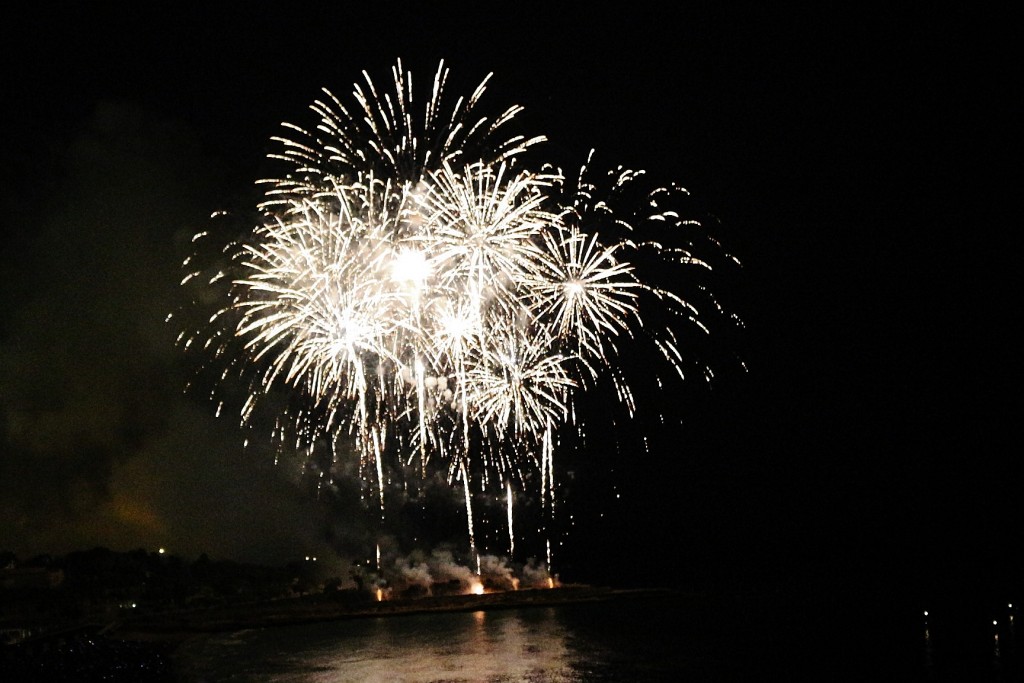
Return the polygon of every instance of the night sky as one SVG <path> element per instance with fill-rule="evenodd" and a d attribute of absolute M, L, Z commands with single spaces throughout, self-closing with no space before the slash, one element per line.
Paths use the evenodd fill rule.
<path fill-rule="evenodd" d="M 696 379 L 668 401 L 677 425 L 632 427 L 650 436 L 651 452 L 600 450 L 576 466 L 575 498 L 581 521 L 564 553 L 574 577 L 646 581 L 722 579 L 776 583 L 838 579 L 933 590 L 1013 584 L 1020 573 L 1019 391 L 1018 218 L 1009 104 L 1020 79 L 1011 78 L 1009 21 L 964 10 L 944 16 L 887 8 L 792 12 L 696 7 L 667 11 L 640 3 L 560 11 L 512 5 L 460 14 L 383 2 L 341 9 L 293 3 L 286 9 L 255 9 L 247 3 L 193 11 L 118 3 L 35 4 L 9 26 L 2 46 L 4 104 L 0 273 L 0 546 L 23 557 L 103 546 L 118 550 L 163 547 L 180 554 L 276 563 L 314 552 L 328 557 L 344 536 L 351 503 L 312 495 L 292 462 L 275 467 L 263 450 L 242 451 L 235 415 L 214 418 L 212 405 L 184 391 L 189 366 L 164 318 L 182 304 L 180 262 L 213 211 L 249 205 L 281 121 L 308 121 L 308 106 L 326 86 L 343 98 L 364 69 L 382 83 L 398 57 L 424 86 L 442 57 L 451 69 L 451 92 L 466 93 L 491 71 L 487 111 L 522 103 L 518 126 L 549 138 L 545 150 L 567 168 L 582 163 L 591 147 L 604 159 L 689 188 L 712 233 L 743 265 L 720 278 L 720 299 L 746 323 L 742 332 L 722 335 L 715 382 Z"/>

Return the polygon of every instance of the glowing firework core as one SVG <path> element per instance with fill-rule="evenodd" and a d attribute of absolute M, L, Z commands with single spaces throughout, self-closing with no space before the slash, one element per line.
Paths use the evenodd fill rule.
<path fill-rule="evenodd" d="M 392 277 L 395 281 L 408 283 L 418 290 L 422 288 L 429 273 L 428 263 L 423 253 L 416 250 L 405 249 L 398 254 L 392 264 Z"/>

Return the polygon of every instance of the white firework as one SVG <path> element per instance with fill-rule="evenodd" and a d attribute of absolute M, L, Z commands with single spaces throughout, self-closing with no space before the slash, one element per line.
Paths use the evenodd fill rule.
<path fill-rule="evenodd" d="M 512 106 L 493 119 L 476 113 L 489 76 L 467 97 L 445 111 L 446 68 L 440 63 L 422 112 L 414 108 L 412 78 L 399 63 L 392 70 L 393 90 L 380 93 L 367 74 L 353 89 L 354 106 L 347 107 L 331 94 L 311 106 L 318 119 L 314 129 L 285 124 L 293 137 L 274 137 L 281 149 L 270 156 L 287 166 L 282 177 L 258 181 L 269 186 L 259 209 L 264 217 L 238 251 L 231 276 L 220 270 L 210 280 L 231 280 L 230 300 L 215 317 L 206 345 L 226 357 L 240 344 L 243 358 L 229 361 L 249 368 L 254 382 L 241 414 L 248 420 L 259 397 L 282 386 L 306 398 L 307 407 L 289 415 L 309 443 L 325 434 L 333 443 L 347 433 L 360 457 L 361 471 L 375 478 L 383 515 L 386 458 L 408 466 L 418 459 L 422 475 L 434 456 L 450 482 L 464 489 L 471 547 L 474 542 L 469 480 L 489 481 L 489 471 L 505 489 L 527 469 L 540 469 L 543 499 L 552 511 L 554 432 L 573 419 L 575 396 L 604 374 L 611 378 L 619 399 L 634 412 L 633 391 L 617 363 L 621 345 L 646 334 L 674 371 L 682 374 L 681 340 L 669 323 L 649 334 L 643 320 L 653 304 L 702 327 L 696 308 L 671 288 L 642 279 L 639 262 L 654 261 L 661 267 L 710 267 L 687 247 L 669 246 L 640 234 L 647 223 L 676 228 L 688 224 L 665 205 L 665 190 L 649 194 L 637 205 L 629 197 L 641 173 L 617 169 L 596 183 L 584 165 L 573 186 L 548 164 L 535 171 L 523 165 L 521 154 L 544 139 L 503 134 L 521 107 Z M 192 264 L 185 285 L 199 274 Z"/>

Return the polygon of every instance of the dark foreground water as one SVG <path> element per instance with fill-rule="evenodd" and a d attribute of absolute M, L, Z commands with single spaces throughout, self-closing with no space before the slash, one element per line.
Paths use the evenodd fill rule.
<path fill-rule="evenodd" d="M 68 633 L 0 649 L 0 683 L 53 681 L 252 682 L 435 681 L 848 681 L 970 681 L 978 683 L 1024 681 L 1020 607 L 1005 599 L 909 599 L 900 595 L 857 594 L 847 590 L 818 590 L 741 596 L 637 595 L 602 602 L 367 618 L 242 630 L 194 637 L 182 643 L 124 641 L 94 633 Z"/>
<path fill-rule="evenodd" d="M 817 602 L 813 607 L 786 600 L 702 599 L 682 596 L 458 613 L 398 616 L 237 631 L 187 642 L 175 655 L 175 676 L 182 681 L 313 681 L 322 682 L 365 681 L 723 681 L 788 680 L 1019 681 L 1020 644 L 1008 620 L 996 626 L 980 611 L 927 619 L 907 606 L 846 609 Z"/>

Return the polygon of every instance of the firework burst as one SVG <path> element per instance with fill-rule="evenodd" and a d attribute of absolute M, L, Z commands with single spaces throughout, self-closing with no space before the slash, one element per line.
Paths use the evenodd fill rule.
<path fill-rule="evenodd" d="M 383 511 L 386 483 L 411 465 L 424 477 L 436 470 L 464 494 L 471 551 L 475 554 L 471 482 L 486 490 L 491 482 L 507 502 L 511 552 L 513 485 L 524 486 L 536 471 L 549 523 L 556 495 L 553 464 L 557 430 L 573 422 L 576 396 L 606 376 L 631 415 L 635 410 L 633 391 L 618 361 L 624 344 L 646 338 L 676 374 L 683 376 L 684 357 L 679 322 L 706 333 L 700 310 L 670 286 L 680 268 L 711 269 L 694 244 L 679 245 L 678 232 L 694 226 L 675 210 L 679 187 L 639 192 L 642 173 L 619 169 L 593 180 L 588 162 L 573 179 L 550 166 L 531 171 L 520 156 L 545 138 L 502 134 L 521 107 L 513 106 L 491 119 L 476 112 L 489 77 L 469 96 L 446 109 L 447 68 L 440 64 L 422 110 L 416 110 L 411 77 L 398 62 L 392 71 L 392 88 L 385 93 L 365 74 L 348 107 L 328 92 L 311 106 L 318 120 L 311 130 L 287 123 L 272 159 L 285 165 L 280 177 L 258 181 L 266 186 L 260 221 L 248 235 L 225 249 L 231 264 L 203 273 L 190 257 L 185 282 L 219 283 L 223 305 L 202 327 L 181 337 L 184 347 L 201 346 L 251 380 L 241 412 L 243 423 L 250 423 L 259 400 L 282 388 L 303 406 L 280 411 L 275 432 L 307 447 L 326 437 L 335 454 L 354 451 Z"/>

